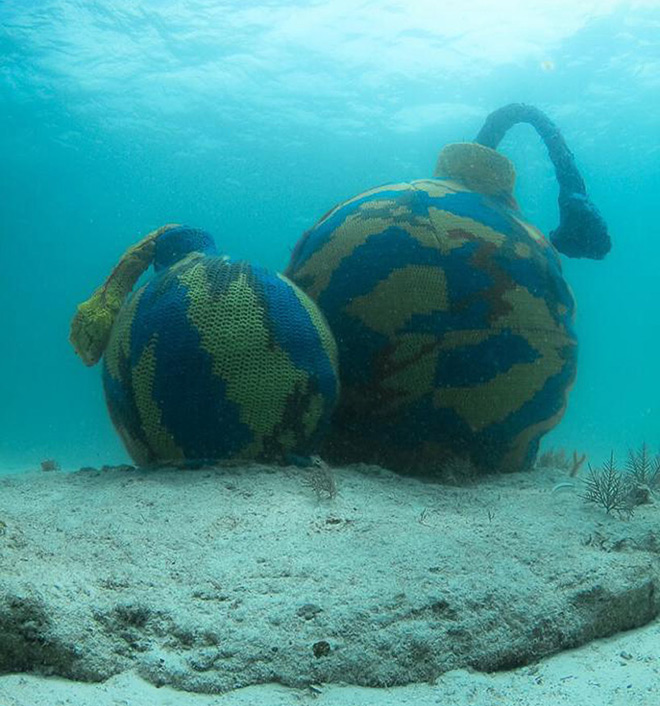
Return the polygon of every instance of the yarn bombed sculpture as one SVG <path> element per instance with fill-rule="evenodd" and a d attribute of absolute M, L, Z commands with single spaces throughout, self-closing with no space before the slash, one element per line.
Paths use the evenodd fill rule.
<path fill-rule="evenodd" d="M 374 188 L 336 206 L 300 239 L 285 273 L 316 302 L 327 319 L 338 343 L 342 396 L 323 452 L 333 462 L 369 461 L 411 472 L 440 471 L 451 459 L 463 459 L 480 472 L 530 469 L 536 455 L 540 438 L 561 420 L 576 372 L 577 342 L 573 328 L 574 300 L 562 273 L 558 251 L 570 256 L 602 258 L 611 247 L 604 222 L 588 198 L 572 156 L 555 126 L 539 111 L 529 106 L 513 105 L 491 114 L 477 142 L 448 145 L 441 151 L 434 177 Z M 523 218 L 513 196 L 515 172 L 511 162 L 493 149 L 510 126 L 520 121 L 532 122 L 545 140 L 559 179 L 561 225 L 549 240 Z"/>
<path fill-rule="evenodd" d="M 234 262 L 218 255 L 212 237 L 205 231 L 169 225 L 155 231 L 127 251 L 104 284 L 79 307 L 71 327 L 71 342 L 85 363 L 93 366 L 103 355 L 103 383 L 110 416 L 131 457 L 138 465 L 207 461 L 234 458 L 283 462 L 289 457 L 313 454 L 327 426 L 338 395 L 337 351 L 334 339 L 314 302 L 286 278 L 245 262 Z M 130 294 L 139 277 L 152 263 L 156 274 L 136 292 Z"/>

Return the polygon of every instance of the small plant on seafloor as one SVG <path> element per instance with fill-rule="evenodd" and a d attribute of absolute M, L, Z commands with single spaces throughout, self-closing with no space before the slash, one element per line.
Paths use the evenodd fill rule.
<path fill-rule="evenodd" d="M 630 450 L 627 462 L 627 471 L 631 481 L 640 486 L 645 486 L 650 489 L 657 489 L 660 485 L 660 455 L 652 457 L 645 442 L 639 451 Z"/>
<path fill-rule="evenodd" d="M 639 451 L 629 450 L 625 474 L 616 467 L 612 451 L 609 461 L 605 463 L 601 469 L 594 469 L 589 465 L 589 476 L 584 482 L 584 492 L 581 496 L 585 502 L 598 504 L 610 514 L 614 511 L 623 516 L 632 517 L 637 506 L 652 502 L 651 495 L 660 488 L 660 456 L 651 457 L 646 444 L 643 444 Z"/>
<path fill-rule="evenodd" d="M 444 462 L 439 470 L 439 477 L 443 483 L 450 485 L 463 486 L 472 484 L 479 473 L 469 457 L 450 455 Z"/>
<path fill-rule="evenodd" d="M 584 491 L 581 496 L 586 503 L 593 503 L 599 505 L 605 509 L 608 515 L 615 511 L 620 515 L 631 517 L 634 512 L 634 505 L 629 502 L 629 486 L 624 476 L 615 464 L 613 451 L 608 461 L 604 463 L 601 469 L 589 467 L 589 474 L 584 483 Z"/>
<path fill-rule="evenodd" d="M 571 477 L 576 477 L 586 458 L 586 454 L 579 454 L 574 450 L 570 458 L 564 449 L 558 450 L 550 450 L 546 451 L 540 455 L 536 463 L 536 467 L 540 469 L 552 468 L 556 468 L 566 472 Z"/>
<path fill-rule="evenodd" d="M 312 456 L 310 465 L 306 469 L 306 474 L 302 482 L 313 489 L 316 494 L 318 500 L 334 500 L 338 494 L 336 481 L 331 468 L 322 460 L 320 456 Z"/>

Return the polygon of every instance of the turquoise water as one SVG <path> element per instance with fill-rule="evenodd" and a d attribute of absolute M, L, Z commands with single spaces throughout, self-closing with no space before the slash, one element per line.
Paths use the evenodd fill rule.
<path fill-rule="evenodd" d="M 655 452 L 660 444 L 660 303 L 658 200 L 660 189 L 660 2 L 492 2 L 467 0 L 455 11 L 427 1 L 227 2 L 167 0 L 147 3 L 4 0 L 0 3 L 0 322 L 0 469 L 34 469 L 43 458 L 55 458 L 66 468 L 128 461 L 106 415 L 98 369 L 83 367 L 68 342 L 68 326 L 75 307 L 101 282 L 124 249 L 154 228 L 168 222 L 183 222 L 210 230 L 227 253 L 282 270 L 299 235 L 337 202 L 379 184 L 431 175 L 439 149 L 448 142 L 474 139 L 488 112 L 511 101 L 533 103 L 557 121 L 577 159 L 592 198 L 609 224 L 614 249 L 604 262 L 564 260 L 565 273 L 578 301 L 577 329 L 581 344 L 578 377 L 565 418 L 545 444 L 584 451 L 597 461 L 612 448 L 620 455 L 646 441 Z M 526 216 L 548 233 L 557 223 L 557 185 L 543 145 L 530 128 L 521 125 L 510 132 L 499 148 L 515 162 L 519 174 L 517 197 Z"/>

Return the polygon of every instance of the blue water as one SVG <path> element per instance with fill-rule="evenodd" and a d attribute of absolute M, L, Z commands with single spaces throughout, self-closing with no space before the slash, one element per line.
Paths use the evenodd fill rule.
<path fill-rule="evenodd" d="M 612 448 L 619 454 L 646 441 L 655 452 L 660 444 L 660 234 L 658 210 L 660 191 L 660 2 L 547 0 L 543 2 L 466 0 L 452 10 L 450 4 L 418 0 L 281 2 L 149 1 L 1 0 L 0 15 L 0 469 L 34 469 L 43 458 L 56 458 L 65 468 L 128 461 L 107 417 L 97 368 L 85 369 L 68 343 L 68 326 L 75 307 L 101 282 L 124 249 L 152 229 L 168 222 L 183 222 L 210 230 L 227 253 L 282 270 L 298 237 L 335 203 L 381 183 L 430 176 L 439 150 L 445 143 L 474 139 L 488 112 L 511 101 L 535 104 L 557 121 L 576 156 L 591 196 L 608 222 L 615 247 L 604 262 L 564 260 L 565 273 L 578 301 L 577 329 L 581 346 L 577 380 L 566 417 L 545 443 L 587 452 L 596 461 Z M 515 162 L 519 175 L 517 197 L 525 214 L 547 233 L 557 224 L 557 186 L 543 145 L 529 126 L 511 130 L 500 149 Z"/>

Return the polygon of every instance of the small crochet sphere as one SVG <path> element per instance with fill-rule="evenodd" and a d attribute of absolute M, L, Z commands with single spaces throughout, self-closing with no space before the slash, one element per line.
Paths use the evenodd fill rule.
<path fill-rule="evenodd" d="M 126 298 L 116 312 L 103 357 L 103 383 L 110 416 L 131 457 L 140 465 L 239 458 L 277 462 L 314 453 L 326 429 L 338 395 L 337 347 L 322 315 L 310 298 L 283 276 L 244 262 L 232 262 L 216 254 L 213 239 L 206 232 L 185 227 L 168 227 L 146 238 L 130 252 L 132 261 L 153 259 L 156 274 L 143 286 Z M 92 364 L 100 346 L 91 345 L 80 330 L 103 318 L 97 312 L 99 300 L 108 290 L 107 282 L 90 300 L 96 309 L 93 317 L 82 304 L 72 330 L 84 361 Z M 126 283 L 119 294 L 106 300 L 122 299 Z M 85 355 L 85 346 L 97 352 Z M 104 311 L 114 307 L 104 302 Z"/>
<path fill-rule="evenodd" d="M 286 274 L 314 299 L 326 317 L 339 347 L 342 396 L 323 453 L 333 462 L 372 462 L 410 472 L 439 472 L 459 458 L 469 463 L 477 472 L 516 471 L 532 466 L 540 438 L 560 421 L 576 371 L 576 341 L 573 329 L 574 302 L 554 247 L 536 228 L 524 221 L 511 194 L 515 176 L 512 164 L 496 151 L 474 144 L 448 146 L 440 156 L 436 177 L 375 188 L 337 206 L 304 235 L 294 251 Z"/>

